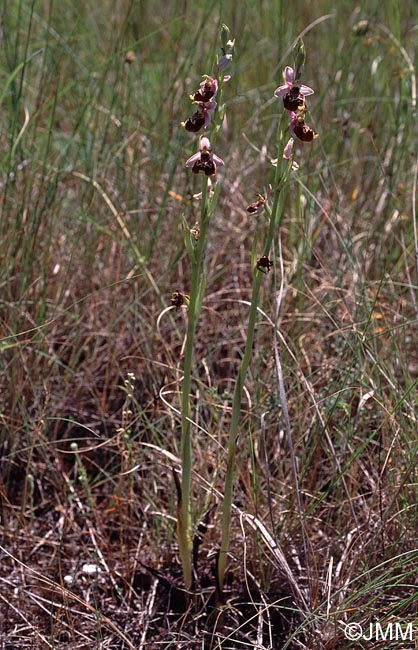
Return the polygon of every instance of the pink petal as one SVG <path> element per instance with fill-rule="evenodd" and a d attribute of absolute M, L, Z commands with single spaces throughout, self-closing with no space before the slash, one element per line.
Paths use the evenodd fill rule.
<path fill-rule="evenodd" d="M 212 154 L 212 158 L 214 163 L 219 167 L 224 166 L 224 161 L 217 156 L 218 155 Z"/>
<path fill-rule="evenodd" d="M 289 91 L 289 89 L 287 85 L 283 85 L 285 86 L 279 86 L 274 92 L 274 96 L 281 98 Z"/>
<path fill-rule="evenodd" d="M 308 96 L 314 94 L 314 90 L 302 84 L 300 87 L 300 93 L 305 96 Z"/>
<path fill-rule="evenodd" d="M 198 160 L 200 159 L 200 152 L 198 152 L 190 157 L 185 163 L 186 167 L 193 167 L 194 163 Z"/>
<path fill-rule="evenodd" d="M 285 81 L 288 86 L 292 86 L 294 82 L 294 71 L 292 67 L 288 66 L 287 65 L 284 71 L 284 77 Z"/>
<path fill-rule="evenodd" d="M 201 153 L 204 149 L 211 151 L 211 146 L 209 138 L 205 136 L 201 136 L 200 140 L 200 144 L 199 148 Z"/>
<path fill-rule="evenodd" d="M 291 159 L 293 150 L 294 143 L 294 139 L 290 138 L 285 147 L 283 153 L 283 158 L 289 160 Z"/>

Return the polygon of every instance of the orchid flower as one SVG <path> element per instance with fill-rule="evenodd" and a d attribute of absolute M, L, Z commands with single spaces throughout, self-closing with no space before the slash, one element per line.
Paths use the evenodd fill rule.
<path fill-rule="evenodd" d="M 266 199 L 260 194 L 257 194 L 258 198 L 258 199 L 249 205 L 246 209 L 249 214 L 258 214 L 262 212 L 263 211 Z"/>
<path fill-rule="evenodd" d="M 199 102 L 196 102 L 198 105 L 194 113 L 185 121 L 180 124 L 188 131 L 196 133 L 203 127 L 209 126 L 212 117 L 212 113 L 215 109 L 217 104 L 215 101 L 210 101 L 204 104 Z"/>
<path fill-rule="evenodd" d="M 204 79 L 200 85 L 200 89 L 190 96 L 192 101 L 204 103 L 210 102 L 216 96 L 218 89 L 218 80 L 204 74 Z"/>
<path fill-rule="evenodd" d="M 212 152 L 209 138 L 205 136 L 201 136 L 200 139 L 199 151 L 190 157 L 186 162 L 186 167 L 191 168 L 193 173 L 197 174 L 201 172 L 209 177 L 215 175 L 217 166 L 220 167 L 224 165 L 224 161 L 217 156 Z"/>
<path fill-rule="evenodd" d="M 305 123 L 304 117 L 304 113 L 300 113 L 290 112 L 291 117 L 290 130 L 291 134 L 296 137 L 300 140 L 304 142 L 310 142 L 318 137 L 318 134 L 314 132 L 312 128 Z"/>
<path fill-rule="evenodd" d="M 278 87 L 274 92 L 274 96 L 283 99 L 284 106 L 287 110 L 292 111 L 303 109 L 305 106 L 305 97 L 314 94 L 314 90 L 304 84 L 298 85 L 295 81 L 295 74 L 293 68 L 289 66 L 286 66 L 283 74 L 285 83 L 284 85 Z"/>
<path fill-rule="evenodd" d="M 257 270 L 258 270 L 265 274 L 269 272 L 273 266 L 273 262 L 268 258 L 268 256 L 263 255 L 257 259 L 256 266 Z"/>
<path fill-rule="evenodd" d="M 206 117 L 203 109 L 199 107 L 195 111 L 187 120 L 181 122 L 181 126 L 183 126 L 187 131 L 195 133 L 199 131 L 206 123 Z"/>

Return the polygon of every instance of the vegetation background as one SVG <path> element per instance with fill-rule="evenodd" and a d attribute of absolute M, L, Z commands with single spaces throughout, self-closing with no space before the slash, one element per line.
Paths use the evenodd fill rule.
<path fill-rule="evenodd" d="M 415 63 L 418 21 L 417 1 L 393 0 L 358 2 L 255 0 L 248 1 L 126 0 L 75 3 L 68 0 L 11 0 L 2 6 L 0 150 L 0 450 L 0 648 L 14 648 L 378 648 L 383 641 L 346 638 L 346 623 L 413 626 L 418 639 L 417 380 L 417 236 L 416 232 L 417 128 Z M 163 312 L 176 288 L 187 293 L 190 277 L 183 237 L 183 216 L 192 228 L 199 215 L 199 181 L 183 164 L 197 148 L 196 139 L 179 125 L 190 113 L 190 96 L 213 67 L 223 21 L 237 41 L 231 79 L 225 88 L 226 118 L 215 152 L 224 159 L 219 203 L 208 237 L 208 282 L 195 351 L 195 428 L 196 514 L 207 517 L 199 555 L 199 602 L 186 618 L 175 535 L 176 506 L 172 467 L 177 467 L 179 432 L 178 408 L 186 314 L 182 310 Z M 272 255 L 275 267 L 264 282 L 262 309 L 242 414 L 228 589 L 223 616 L 213 605 L 213 571 L 219 539 L 219 514 L 231 394 L 245 338 L 252 278 L 251 253 L 256 232 L 265 227 L 265 217 L 248 215 L 246 208 L 274 179 L 275 135 L 282 107 L 273 96 L 297 36 L 303 35 L 307 56 L 303 82 L 315 89 L 309 121 L 321 137 L 312 144 L 299 144 L 295 155 L 300 167 L 289 188 L 283 226 Z M 292 448 L 286 435 L 273 342 L 278 295 L 278 339 L 292 434 Z M 411 648 L 411 640 L 384 640 L 384 648 Z M 291 450 L 297 462 L 298 486 L 292 478 Z M 297 496 L 303 507 L 303 519 L 298 515 Z"/>

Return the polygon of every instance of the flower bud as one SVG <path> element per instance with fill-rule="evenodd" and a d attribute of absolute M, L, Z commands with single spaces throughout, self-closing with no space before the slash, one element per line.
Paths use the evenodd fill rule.
<path fill-rule="evenodd" d="M 221 42 L 223 50 L 226 50 L 228 41 L 229 41 L 230 31 L 226 24 L 222 24 L 221 33 Z"/>
<path fill-rule="evenodd" d="M 221 31 L 222 56 L 218 58 L 218 69 L 221 71 L 225 70 L 231 64 L 233 57 L 234 53 L 235 39 L 230 39 L 230 31 L 228 27 L 223 23 Z"/>
<path fill-rule="evenodd" d="M 218 68 L 221 72 L 228 68 L 232 61 L 232 54 L 228 54 L 224 55 L 218 59 Z"/>
<path fill-rule="evenodd" d="M 283 154 L 283 158 L 289 160 L 291 160 L 293 152 L 294 142 L 294 140 L 292 136 L 287 143 L 284 149 Z"/>
<path fill-rule="evenodd" d="M 268 256 L 263 255 L 257 259 L 256 266 L 257 270 L 258 270 L 265 274 L 269 272 L 273 266 L 273 262 L 268 258 Z"/>
<path fill-rule="evenodd" d="M 297 43 L 294 49 L 295 73 L 295 82 L 301 78 L 306 57 L 304 44 L 301 38 L 299 38 Z"/>

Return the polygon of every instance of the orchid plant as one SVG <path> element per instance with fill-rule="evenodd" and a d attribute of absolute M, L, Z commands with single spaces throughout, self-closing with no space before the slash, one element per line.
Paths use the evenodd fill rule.
<path fill-rule="evenodd" d="M 219 185 L 216 179 L 217 169 L 224 166 L 224 161 L 213 152 L 208 132 L 213 138 L 222 125 L 224 110 L 221 100 L 223 84 L 229 77 L 223 75 L 223 71 L 232 61 L 234 41 L 230 39 L 229 29 L 223 24 L 221 33 L 222 49 L 222 56 L 217 59 L 217 76 L 204 75 L 197 91 L 189 96 L 195 106 L 194 113 L 181 124 L 187 132 L 193 133 L 204 132 L 199 139 L 198 151 L 187 159 L 185 165 L 196 175 L 202 174 L 202 191 L 195 197 L 201 200 L 200 220 L 191 229 L 185 224 L 185 244 L 189 255 L 192 275 L 191 280 L 190 296 L 185 300 L 178 290 L 172 297 L 172 304 L 175 309 L 178 303 L 187 304 L 188 324 L 184 352 L 184 369 L 181 392 L 181 441 L 180 450 L 182 474 L 180 479 L 174 471 L 178 499 L 177 522 L 177 533 L 185 586 L 188 593 L 192 589 L 194 579 L 192 557 L 193 544 L 192 539 L 193 521 L 192 514 L 192 449 L 190 396 L 192 379 L 192 367 L 195 332 L 201 309 L 205 289 L 206 271 L 203 263 L 206 237 L 209 221 L 215 210 L 219 192 Z"/>
<path fill-rule="evenodd" d="M 277 149 L 283 155 L 275 161 L 276 170 L 272 191 L 272 203 L 260 195 L 257 201 L 248 206 L 247 211 L 251 214 L 258 213 L 264 209 L 268 219 L 268 227 L 263 246 L 262 255 L 255 260 L 253 275 L 253 284 L 246 342 L 234 390 L 230 428 L 227 449 L 227 469 L 224 487 L 224 496 L 221 526 L 222 532 L 217 575 L 217 589 L 221 600 L 230 538 L 230 527 L 232 504 L 234 470 L 243 388 L 252 352 L 254 335 L 256 327 L 260 289 L 263 279 L 275 264 L 270 258 L 270 251 L 275 237 L 283 219 L 285 193 L 291 173 L 298 167 L 293 159 L 294 137 L 304 142 L 310 142 L 318 136 L 304 121 L 307 108 L 305 97 L 314 94 L 313 90 L 298 81 L 304 64 L 305 56 L 303 41 L 299 40 L 295 49 L 295 70 L 288 65 L 284 71 L 284 84 L 273 91 L 276 97 L 283 100 L 284 107 L 291 119 L 290 126 L 291 137 L 285 146 L 285 127 L 283 119 L 279 120 L 277 135 Z"/>
<path fill-rule="evenodd" d="M 181 123 L 187 132 L 194 133 L 205 131 L 199 138 L 198 151 L 188 158 L 185 164 L 196 175 L 202 174 L 202 191 L 197 195 L 201 201 L 200 220 L 190 229 L 185 222 L 185 242 L 191 265 L 191 282 L 190 295 L 186 295 L 177 290 L 172 294 L 172 307 L 177 309 L 186 304 L 188 317 L 186 340 L 184 348 L 184 370 L 181 393 L 181 480 L 174 471 L 178 500 L 177 525 L 178 541 L 186 591 L 192 591 L 194 579 L 192 557 L 193 546 L 192 539 L 192 459 L 191 412 L 190 395 L 191 391 L 194 338 L 204 296 L 206 275 L 204 264 L 205 239 L 209 221 L 215 210 L 219 193 L 219 185 L 216 179 L 217 169 L 224 167 L 224 161 L 214 153 L 208 131 L 213 141 L 222 124 L 224 113 L 224 107 L 221 102 L 223 84 L 230 78 L 222 73 L 231 64 L 234 52 L 234 40 L 230 39 L 229 30 L 224 24 L 221 32 L 222 56 L 217 59 L 217 76 L 204 75 L 198 90 L 189 97 L 195 106 L 191 116 Z M 266 213 L 268 222 L 261 255 L 253 261 L 253 287 L 245 347 L 235 384 L 230 427 L 227 446 L 226 468 L 221 523 L 221 540 L 217 571 L 217 590 L 219 602 L 221 602 L 229 545 L 235 460 L 243 389 L 246 376 L 251 358 L 258 311 L 259 295 L 262 281 L 274 266 L 270 253 L 274 239 L 283 217 L 285 192 L 291 173 L 298 167 L 293 159 L 295 138 L 305 142 L 311 142 L 319 136 L 304 122 L 307 111 L 306 98 L 313 94 L 313 90 L 299 81 L 305 58 L 303 43 L 299 40 L 295 54 L 295 69 L 287 65 L 284 71 L 284 84 L 274 90 L 275 97 L 282 100 L 285 111 L 290 118 L 291 137 L 285 145 L 285 123 L 283 119 L 278 122 L 277 145 L 281 160 L 277 159 L 275 175 L 271 196 L 266 198 L 259 194 L 257 200 L 247 208 L 248 214 Z"/>
<path fill-rule="evenodd" d="M 211 145 L 208 137 L 201 135 L 200 140 L 199 151 L 190 157 L 186 162 L 186 167 L 192 168 L 192 172 L 196 174 L 201 172 L 209 177 L 215 175 L 217 166 L 220 167 L 224 165 L 224 161 L 214 154 L 211 149 Z"/>
<path fill-rule="evenodd" d="M 284 107 L 290 111 L 294 111 L 304 107 L 305 103 L 305 97 L 314 94 L 314 90 L 304 84 L 300 84 L 295 81 L 295 72 L 293 68 L 289 66 L 286 66 L 283 73 L 285 83 L 274 90 L 274 96 L 283 100 Z"/>

